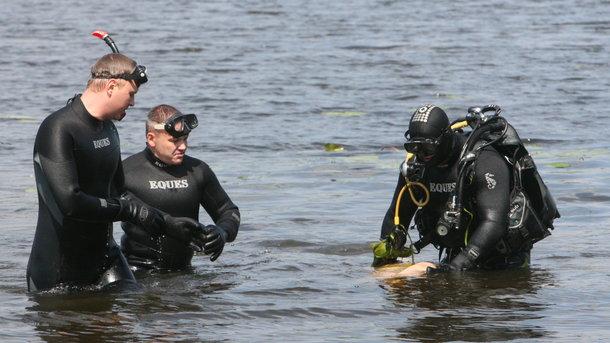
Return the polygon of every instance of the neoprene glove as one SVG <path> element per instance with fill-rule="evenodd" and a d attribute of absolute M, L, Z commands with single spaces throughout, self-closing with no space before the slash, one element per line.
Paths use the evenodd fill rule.
<path fill-rule="evenodd" d="M 165 224 L 163 228 L 165 235 L 179 240 L 188 244 L 191 249 L 198 252 L 201 252 L 206 241 L 205 233 L 200 223 L 193 219 L 188 217 L 175 217 L 165 214 L 163 217 Z"/>
<path fill-rule="evenodd" d="M 205 238 L 206 242 L 204 246 L 204 252 L 206 255 L 210 255 L 210 261 L 215 261 L 219 257 L 223 250 L 225 244 L 227 240 L 227 232 L 223 229 L 215 225 L 208 225 L 203 228 L 206 234 Z"/>
<path fill-rule="evenodd" d="M 476 260 L 479 255 L 477 249 L 473 248 L 463 250 L 457 255 L 452 259 L 450 263 L 443 262 L 436 268 L 428 267 L 427 272 L 439 272 L 458 271 L 462 271 L 471 270 L 476 268 Z"/>
<path fill-rule="evenodd" d="M 118 220 L 129 222 L 142 227 L 149 232 L 157 234 L 161 232 L 164 222 L 163 214 L 158 210 L 146 204 L 136 197 L 128 193 L 126 193 L 118 198 L 109 199 L 108 203 L 112 205 L 120 207 L 117 217 Z"/>
<path fill-rule="evenodd" d="M 474 269 L 476 265 L 475 261 L 478 256 L 478 253 L 474 252 L 475 250 L 471 248 L 467 250 L 465 249 L 461 251 L 458 255 L 453 258 L 450 264 L 452 269 L 462 271 Z"/>
<path fill-rule="evenodd" d="M 374 254 L 374 259 L 371 266 L 376 267 L 391 263 L 396 263 L 398 257 L 410 257 L 413 253 L 413 247 L 406 247 L 407 235 L 406 229 L 401 225 L 395 225 L 392 231 L 382 241 L 370 244 Z"/>
<path fill-rule="evenodd" d="M 404 226 L 399 224 L 394 226 L 392 232 L 386 237 L 386 241 L 388 245 L 388 249 L 398 250 L 402 248 L 406 245 L 407 241 L 407 231 Z"/>

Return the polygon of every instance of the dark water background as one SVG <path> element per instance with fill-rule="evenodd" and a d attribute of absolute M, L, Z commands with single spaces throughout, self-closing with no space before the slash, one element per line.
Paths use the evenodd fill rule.
<path fill-rule="evenodd" d="M 0 13 L 0 225 L 0 341 L 5 342 L 114 342 L 137 341 L 291 342 L 601 342 L 608 341 L 610 314 L 608 237 L 610 233 L 608 176 L 610 152 L 608 142 L 609 108 L 610 2 L 597 0 L 501 1 L 363 1 L 273 1 L 251 0 L 209 1 L 3 1 Z M 150 79 L 137 96 L 136 105 L 118 125 L 124 157 L 143 149 L 143 117 L 149 108 L 163 102 L 200 116 L 201 126 L 190 136 L 190 154 L 208 162 L 242 212 L 243 224 L 237 239 L 214 264 L 202 256 L 194 258 L 194 272 L 142 276 L 143 291 L 123 294 L 31 295 L 26 292 L 25 271 L 36 224 L 37 202 L 31 157 L 34 136 L 42 119 L 84 88 L 91 64 L 110 49 L 90 33 L 98 28 L 110 32 L 121 50 L 148 67 Z M 430 102 L 444 107 L 453 119 L 464 114 L 468 106 L 497 103 L 525 139 L 563 214 L 553 235 L 535 246 L 531 270 L 447 275 L 390 283 L 373 279 L 369 243 L 375 241 L 393 191 L 403 153 L 390 147 L 401 147 L 408 118 L 416 107 Z M 436 252 L 429 246 L 416 261 L 436 261 Z M 343 144 L 345 152 L 326 152 L 325 143 Z"/>

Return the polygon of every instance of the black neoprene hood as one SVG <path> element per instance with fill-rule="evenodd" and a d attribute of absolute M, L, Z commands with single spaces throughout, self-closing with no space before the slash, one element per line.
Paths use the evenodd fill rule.
<path fill-rule="evenodd" d="M 430 138 L 435 139 L 440 137 L 443 132 L 445 132 L 449 125 L 449 121 L 445 112 L 439 107 L 432 105 L 425 105 L 420 107 L 414 112 L 409 124 L 409 136 L 411 139 L 416 138 Z"/>

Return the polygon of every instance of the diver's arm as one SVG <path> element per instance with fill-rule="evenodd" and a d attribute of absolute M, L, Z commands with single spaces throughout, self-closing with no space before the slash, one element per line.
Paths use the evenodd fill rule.
<path fill-rule="evenodd" d="M 400 192 L 406 183 L 402 174 L 399 174 L 398 180 L 392 200 L 383 220 L 380 235 L 380 239 L 385 239 L 391 232 L 394 227 L 394 221 L 396 205 Z M 408 191 L 404 191 L 399 206 L 400 224 L 407 228 L 417 208 L 417 207 L 408 195 Z"/>
<path fill-rule="evenodd" d="M 124 169 L 122 161 L 118 164 L 113 183 L 117 194 L 115 195 L 121 195 L 127 192 L 128 190 L 126 183 L 126 177 L 125 179 Z"/>
<path fill-rule="evenodd" d="M 508 214 L 510 202 L 510 171 L 508 165 L 500 155 L 494 151 L 483 151 L 477 161 L 475 167 L 475 177 L 473 181 L 473 186 L 475 190 L 476 204 L 475 212 L 479 218 L 479 225 L 475 229 L 466 246 L 451 262 L 452 266 L 459 270 L 471 269 L 475 267 L 477 258 L 491 252 L 497 243 L 504 235 L 507 228 Z"/>
<path fill-rule="evenodd" d="M 227 241 L 230 242 L 234 241 L 237 235 L 240 223 L 240 213 L 238 208 L 231 200 L 220 184 L 215 174 L 208 166 L 204 167 L 203 183 L 200 200 L 200 203 L 218 227 L 222 228 L 227 234 Z"/>
<path fill-rule="evenodd" d="M 36 149 L 34 157 L 34 162 L 40 191 L 45 201 L 54 203 L 63 216 L 70 217 L 85 221 L 96 222 L 113 221 L 118 214 L 118 209 L 108 206 L 106 200 L 82 192 L 78 182 L 78 176 L 74 153 L 74 143 L 69 133 L 64 131 L 63 126 L 51 127 L 42 125 L 37 136 Z"/>
<path fill-rule="evenodd" d="M 398 257 L 405 257 L 411 254 L 405 246 L 407 242 L 407 228 L 417 208 L 409 197 L 402 194 L 402 199 L 399 199 L 401 191 L 405 185 L 405 181 L 402 175 L 400 174 L 390 206 L 387 211 L 382 223 L 380 238 L 380 242 L 372 243 L 371 245 L 374 257 L 372 266 L 377 267 L 391 263 L 395 263 Z M 394 220 L 396 209 L 396 205 L 399 201 L 399 225 L 394 225 Z"/>

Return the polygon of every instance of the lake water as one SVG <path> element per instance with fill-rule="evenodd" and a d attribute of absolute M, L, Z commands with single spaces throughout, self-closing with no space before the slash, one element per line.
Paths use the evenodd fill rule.
<path fill-rule="evenodd" d="M 417 0 L 291 1 L 234 0 L 226 1 L 33 1 L 4 1 L 0 15 L 0 131 L 0 224 L 0 341 L 5 342 L 102 342 L 149 341 L 194 342 L 606 342 L 610 333 L 609 248 L 610 225 L 609 148 L 608 140 L 609 110 L 610 2 L 597 0 L 501 1 L 425 1 Z M 239 236 L 214 264 L 204 256 L 195 256 L 193 272 L 140 275 L 143 291 L 117 294 L 35 295 L 26 293 L 25 271 L 36 226 L 37 202 L 32 163 L 33 138 L 42 119 L 84 88 L 91 64 L 110 49 L 90 33 L 98 29 L 109 31 L 122 51 L 148 67 L 150 81 L 137 94 L 136 105 L 118 125 L 124 158 L 144 147 L 143 122 L 147 109 L 162 102 L 199 115 L 201 126 L 190 135 L 190 154 L 209 163 L 243 214 Z M 413 109 L 428 102 L 444 107 L 452 119 L 464 115 L 469 106 L 497 103 L 527 143 L 562 212 L 552 236 L 535 245 L 530 270 L 442 275 L 389 282 L 374 279 L 369 244 L 378 239 L 380 225 L 392 195 L 402 158 L 403 135 Z M 436 251 L 428 246 L 415 261 L 436 261 Z M 344 151 L 324 151 L 326 143 L 342 144 Z"/>

